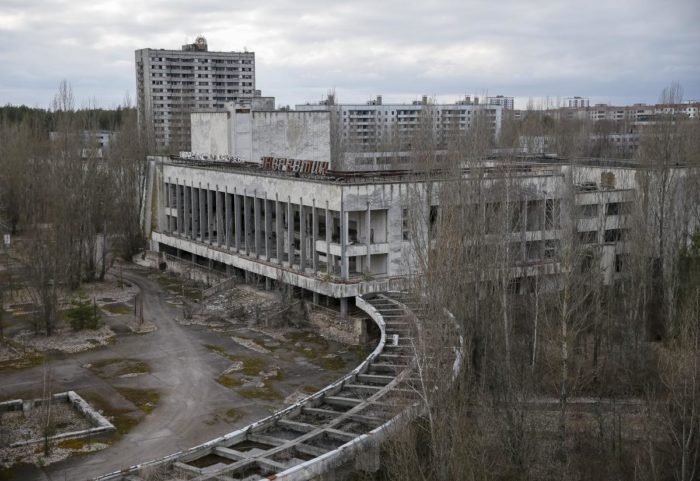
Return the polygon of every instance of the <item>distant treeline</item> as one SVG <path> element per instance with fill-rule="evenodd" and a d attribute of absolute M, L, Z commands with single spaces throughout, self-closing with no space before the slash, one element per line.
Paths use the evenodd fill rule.
<path fill-rule="evenodd" d="M 27 122 L 44 131 L 48 132 L 55 129 L 57 113 L 46 109 L 28 107 L 24 105 L 20 106 L 16 106 L 8 105 L 0 107 L 0 124 L 13 124 Z M 79 124 L 87 126 L 92 129 L 99 130 L 120 130 L 123 119 L 128 118 L 127 113 L 136 110 L 132 107 L 128 107 L 124 108 L 119 106 L 115 109 L 79 109 L 72 112 Z"/>

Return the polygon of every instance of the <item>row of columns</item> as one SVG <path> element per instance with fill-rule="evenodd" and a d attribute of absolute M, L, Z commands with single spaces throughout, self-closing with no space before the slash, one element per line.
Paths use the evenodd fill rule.
<path fill-rule="evenodd" d="M 325 240 L 327 257 L 326 272 L 334 275 L 335 257 L 330 253 L 335 219 L 327 201 L 325 207 L 317 207 L 314 199 L 311 206 L 304 205 L 302 196 L 296 204 L 289 197 L 285 203 L 276 193 L 274 200 L 258 197 L 256 190 L 251 197 L 245 188 L 241 194 L 236 187 L 231 193 L 226 186 L 222 192 L 217 184 L 213 190 L 207 185 L 182 183 L 176 178 L 174 182 L 169 179 L 165 182 L 166 232 L 235 251 L 238 253 L 284 264 L 287 252 L 287 264 L 304 272 L 309 268 L 315 273 L 321 270 L 316 242 Z M 341 250 L 340 263 L 341 279 L 349 279 L 348 258 L 345 254 L 348 242 L 348 213 L 342 211 L 342 207 L 339 221 Z M 322 214 L 325 218 L 325 239 L 319 239 L 319 227 Z M 369 204 L 367 214 L 367 258 L 369 263 Z M 295 235 L 298 231 L 300 243 L 297 260 L 295 245 Z M 294 215 L 299 212 L 298 230 Z M 307 214 L 311 216 L 309 229 Z M 286 213 L 287 226 L 283 225 Z"/>

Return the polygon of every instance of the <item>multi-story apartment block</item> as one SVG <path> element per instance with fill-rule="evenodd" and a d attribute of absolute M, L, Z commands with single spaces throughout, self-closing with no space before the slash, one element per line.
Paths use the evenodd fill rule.
<path fill-rule="evenodd" d="M 490 105 L 500 105 L 505 110 L 514 110 L 514 97 L 507 97 L 502 95 L 498 95 L 494 97 L 486 97 L 486 103 Z"/>
<path fill-rule="evenodd" d="M 135 51 L 138 113 L 140 122 L 150 131 L 159 147 L 172 145 L 188 151 L 190 139 L 189 115 L 192 110 L 222 108 L 225 102 L 234 102 L 243 99 L 252 99 L 255 95 L 255 52 L 209 52 L 206 40 L 200 36 L 193 44 L 183 45 L 181 50 L 141 49 Z"/>
<path fill-rule="evenodd" d="M 589 98 L 585 98 L 577 96 L 566 99 L 568 108 L 584 108 L 589 107 L 590 103 Z"/>
<path fill-rule="evenodd" d="M 338 150 L 342 152 L 344 170 L 372 170 L 391 167 L 395 168 L 403 164 L 415 145 L 415 138 L 419 129 L 427 129 L 433 134 L 438 148 L 444 148 L 449 138 L 453 133 L 470 129 L 479 121 L 483 121 L 490 131 L 492 139 L 496 139 L 500 133 L 503 111 L 502 105 L 477 104 L 468 98 L 453 104 L 437 104 L 430 102 L 427 96 L 410 104 L 384 104 L 380 95 L 364 104 L 335 104 L 333 97 L 317 104 L 295 105 L 297 111 L 330 111 L 332 127 L 337 134 L 335 141 Z"/>

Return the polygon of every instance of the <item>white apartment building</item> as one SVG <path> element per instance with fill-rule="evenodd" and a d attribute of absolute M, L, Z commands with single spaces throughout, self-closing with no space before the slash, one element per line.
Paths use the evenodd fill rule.
<path fill-rule="evenodd" d="M 514 110 L 514 98 L 501 95 L 491 96 L 486 97 L 486 103 L 489 105 L 500 105 L 505 110 Z"/>
<path fill-rule="evenodd" d="M 585 108 L 590 106 L 590 102 L 589 98 L 579 97 L 578 95 L 574 97 L 570 97 L 566 99 L 568 109 L 569 108 Z"/>
<path fill-rule="evenodd" d="M 295 105 L 295 111 L 331 111 L 332 128 L 338 133 L 335 142 L 344 159 L 336 159 L 336 169 L 357 171 L 388 170 L 404 166 L 414 145 L 417 131 L 422 128 L 430 128 L 435 137 L 438 147 L 444 147 L 450 134 L 456 131 L 467 131 L 480 119 L 487 123 L 493 139 L 497 139 L 500 134 L 503 112 L 502 105 L 477 104 L 467 98 L 452 104 L 439 104 L 431 103 L 426 95 L 421 100 L 406 104 L 384 104 L 381 95 L 365 104 L 336 104 L 332 97 L 325 101 L 315 104 Z"/>
<path fill-rule="evenodd" d="M 144 123 L 151 132 L 158 146 L 176 145 L 185 150 L 189 150 L 190 133 L 189 122 L 189 113 L 198 109 L 222 108 L 225 102 L 234 102 L 243 99 L 251 99 L 256 95 L 255 84 L 255 52 L 209 52 L 207 42 L 202 36 L 192 44 L 183 45 L 181 50 L 147 49 L 135 50 L 137 95 L 137 104 L 140 122 Z"/>

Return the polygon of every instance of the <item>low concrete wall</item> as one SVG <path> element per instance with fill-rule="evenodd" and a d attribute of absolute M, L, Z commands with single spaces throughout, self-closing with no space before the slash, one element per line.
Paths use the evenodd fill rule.
<path fill-rule="evenodd" d="M 115 430 L 114 425 L 98 412 L 93 409 L 83 398 L 73 391 L 61 393 L 52 395 L 52 403 L 67 403 L 93 423 L 95 427 L 88 429 L 59 434 L 49 437 L 51 441 L 73 438 L 77 438 L 89 436 Z M 0 403 L 0 413 L 15 411 L 31 412 L 34 408 L 41 406 L 45 401 L 41 399 L 29 400 L 18 399 Z M 13 443 L 10 447 L 17 447 L 45 442 L 40 438 Z"/>

